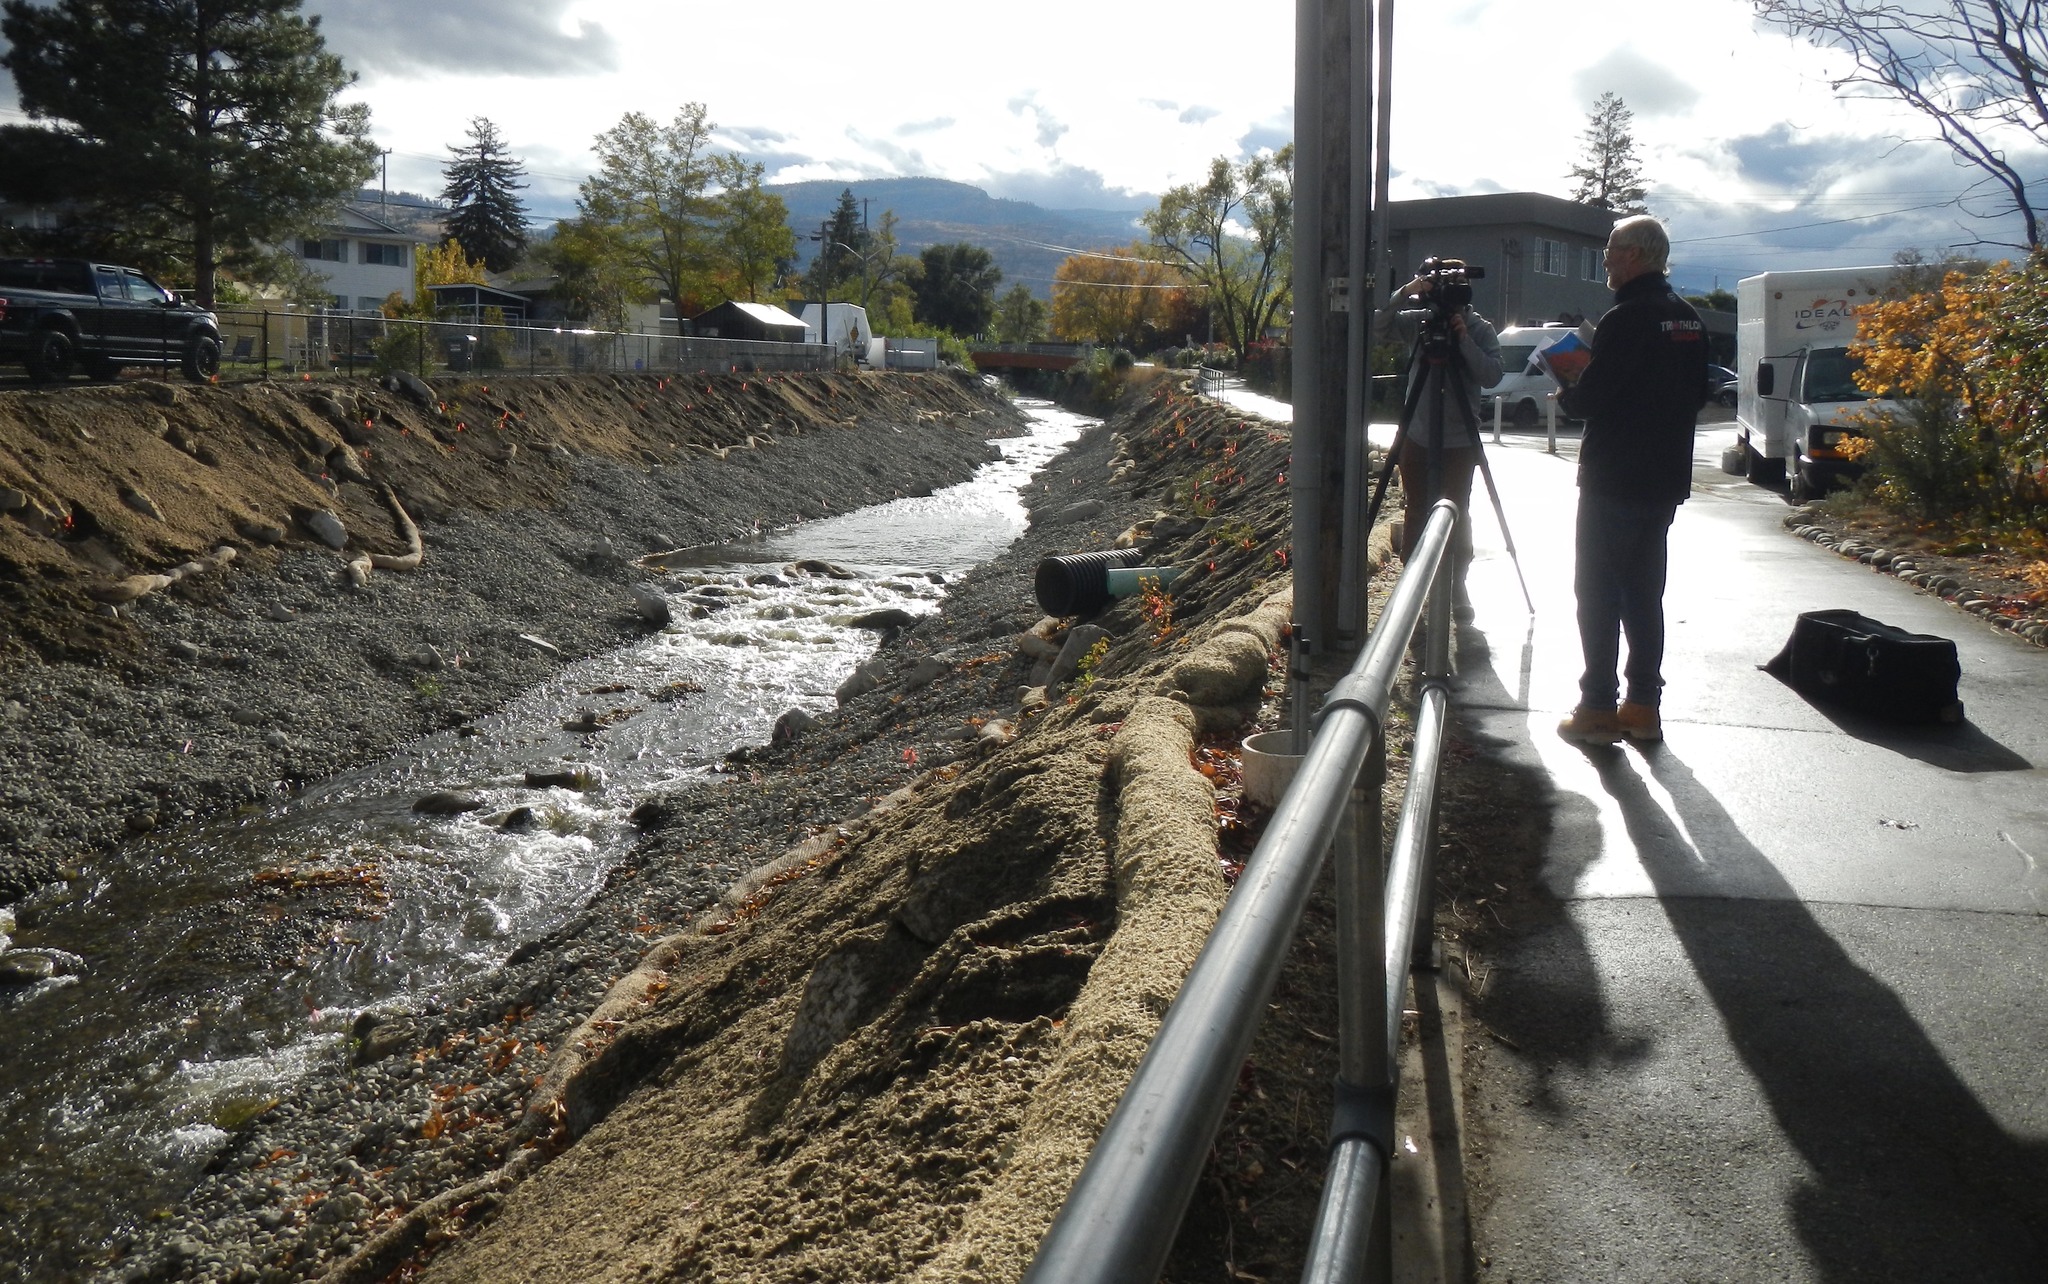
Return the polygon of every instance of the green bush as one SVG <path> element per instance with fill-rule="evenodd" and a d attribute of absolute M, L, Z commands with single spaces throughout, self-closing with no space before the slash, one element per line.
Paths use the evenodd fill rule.
<path fill-rule="evenodd" d="M 424 357 L 425 327 L 416 325 L 400 325 L 389 329 L 371 344 L 373 370 L 380 375 L 402 371 L 417 374 L 425 367 Z"/>

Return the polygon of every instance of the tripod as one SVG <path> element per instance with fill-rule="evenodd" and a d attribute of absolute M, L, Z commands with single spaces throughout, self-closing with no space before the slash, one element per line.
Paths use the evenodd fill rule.
<path fill-rule="evenodd" d="M 1453 377 L 1458 380 L 1459 395 L 1455 398 L 1460 418 L 1472 435 L 1479 473 L 1483 478 L 1529 613 L 1533 616 L 1533 604 L 1472 408 L 1463 394 L 1465 375 L 1464 360 L 1449 332 L 1447 317 L 1440 310 L 1425 321 L 1410 352 L 1407 371 L 1422 373 L 1406 391 L 1396 433 L 1364 518 L 1364 528 L 1369 531 L 1376 521 L 1424 391 L 1434 372 L 1438 401 L 1436 427 L 1427 447 L 1426 492 L 1431 499 L 1439 497 L 1443 488 L 1442 451 L 1446 424 L 1445 409 Z"/>

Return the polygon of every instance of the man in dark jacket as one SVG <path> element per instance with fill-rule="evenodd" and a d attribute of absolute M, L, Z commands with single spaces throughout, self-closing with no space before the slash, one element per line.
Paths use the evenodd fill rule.
<path fill-rule="evenodd" d="M 1598 322 L 1589 363 L 1578 381 L 1561 396 L 1564 410 L 1587 421 L 1580 452 L 1574 580 L 1584 664 L 1579 704 L 1559 726 L 1560 735 L 1585 744 L 1660 740 L 1667 530 L 1690 488 L 1695 418 L 1705 399 L 1707 356 L 1704 330 L 1696 311 L 1672 290 L 1667 277 L 1669 237 L 1654 217 L 1636 216 L 1616 223 L 1606 247 L 1607 282 L 1616 303 Z M 1624 633 L 1628 643 L 1625 701 L 1616 672 Z"/>

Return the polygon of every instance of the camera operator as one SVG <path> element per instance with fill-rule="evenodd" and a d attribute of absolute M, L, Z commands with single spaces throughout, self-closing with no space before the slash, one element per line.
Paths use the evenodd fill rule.
<path fill-rule="evenodd" d="M 1587 744 L 1659 740 L 1668 528 L 1690 492 L 1695 421 L 1705 398 L 1707 357 L 1704 328 L 1695 310 L 1674 292 L 1667 277 L 1669 238 L 1659 221 L 1644 214 L 1615 223 L 1605 253 L 1607 281 L 1616 303 L 1597 323 L 1589 365 L 1561 398 L 1564 410 L 1586 420 L 1579 461 L 1574 584 L 1584 663 L 1579 704 L 1558 728 L 1562 737 Z M 1616 674 L 1622 634 L 1627 635 L 1626 700 Z"/>
<path fill-rule="evenodd" d="M 1428 259 L 1412 280 L 1395 290 L 1381 323 L 1381 337 L 1415 345 L 1405 384 L 1413 411 L 1396 461 L 1405 502 L 1401 551 L 1405 559 L 1425 524 L 1430 507 L 1439 498 L 1450 498 L 1469 517 L 1474 473 L 1479 461 L 1481 389 L 1499 382 L 1503 374 L 1496 328 L 1471 307 L 1467 265 L 1456 259 Z M 1469 520 L 1460 520 L 1453 550 L 1454 609 L 1461 623 L 1472 618 L 1465 580 L 1473 554 Z M 1438 487 L 1429 486 L 1430 447 L 1440 445 Z M 1452 369 L 1460 376 L 1445 387 Z"/>

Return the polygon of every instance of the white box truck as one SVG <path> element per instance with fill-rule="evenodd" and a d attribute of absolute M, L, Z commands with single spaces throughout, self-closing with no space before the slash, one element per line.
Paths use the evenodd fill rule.
<path fill-rule="evenodd" d="M 1894 271 L 1889 265 L 1769 272 L 1740 280 L 1737 287 L 1738 438 L 1749 478 L 1765 486 L 1785 482 L 1794 500 L 1810 499 L 1859 470 L 1840 450 L 1843 442 L 1856 432 L 1852 418 L 1868 410 L 1885 409 L 1856 385 L 1857 364 L 1846 351 L 1856 336 L 1858 310 L 1882 294 Z"/>
<path fill-rule="evenodd" d="M 1534 354 L 1575 332 L 1575 327 L 1556 322 L 1542 326 L 1506 327 L 1498 330 L 1502 375 L 1499 382 L 1483 390 L 1485 404 L 1490 408 L 1495 401 L 1500 401 L 1503 416 L 1518 428 L 1526 430 L 1534 427 L 1543 414 L 1547 403 L 1558 392 L 1558 384 L 1547 372 L 1531 363 Z"/>

